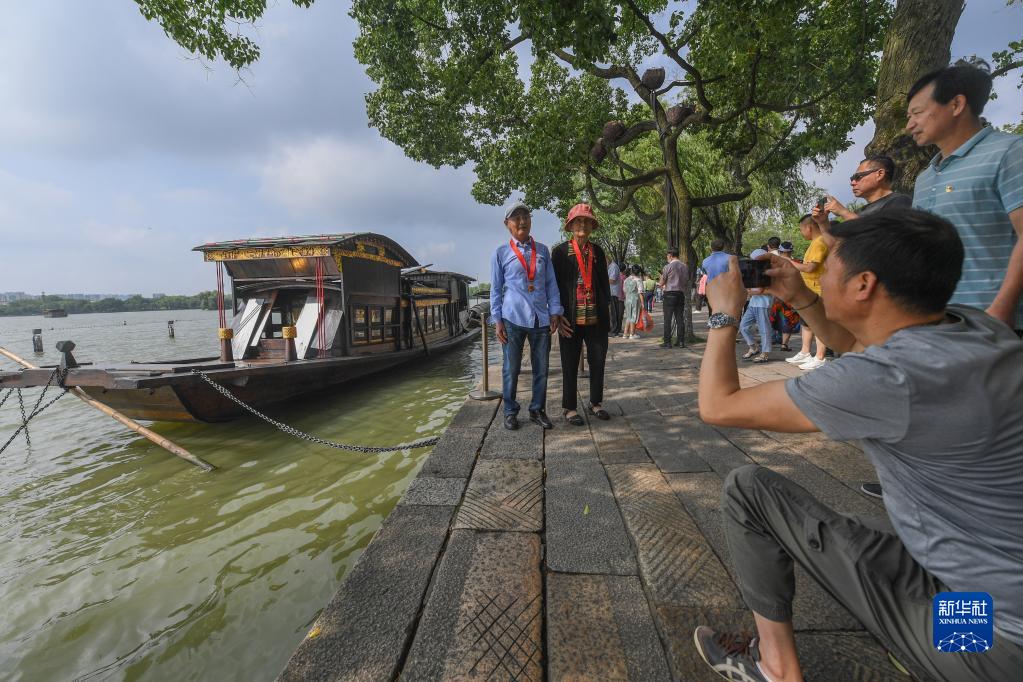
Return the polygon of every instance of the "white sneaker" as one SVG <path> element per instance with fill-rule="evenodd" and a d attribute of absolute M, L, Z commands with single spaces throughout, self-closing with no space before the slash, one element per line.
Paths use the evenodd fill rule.
<path fill-rule="evenodd" d="M 786 359 L 786 362 L 792 363 L 797 365 L 803 363 L 812 357 L 813 357 L 810 353 L 806 353 L 801 351 L 795 355 Z"/>
<path fill-rule="evenodd" d="M 820 360 L 815 357 L 811 357 L 811 358 L 802 363 L 798 365 L 799 369 L 804 370 L 813 370 L 818 368 L 826 364 L 827 360 Z"/>

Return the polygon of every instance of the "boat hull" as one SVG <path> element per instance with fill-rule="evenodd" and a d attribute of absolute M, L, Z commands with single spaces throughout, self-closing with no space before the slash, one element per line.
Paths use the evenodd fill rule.
<path fill-rule="evenodd" d="M 245 370 L 211 371 L 208 376 L 244 403 L 258 409 L 326 389 L 423 358 L 426 354 L 420 348 L 396 353 L 280 363 Z M 81 386 L 91 397 L 135 419 L 158 421 L 211 423 L 229 421 L 245 414 L 245 409 L 224 396 L 200 378 L 190 373 L 182 373 L 172 377 L 157 377 L 137 381 L 137 387 L 118 387 L 119 382 L 102 386 Z M 475 338 L 479 333 L 478 329 L 430 346 L 430 355 L 443 353 Z"/>

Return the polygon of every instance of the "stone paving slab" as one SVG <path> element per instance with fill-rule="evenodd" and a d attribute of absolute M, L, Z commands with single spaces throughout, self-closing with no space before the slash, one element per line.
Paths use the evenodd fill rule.
<path fill-rule="evenodd" d="M 809 491 L 823 503 L 836 511 L 867 516 L 875 516 L 883 514 L 883 506 L 878 502 L 852 489 L 802 457 L 795 456 L 774 440 L 758 432 L 747 431 L 740 435 L 732 435 L 728 439 L 756 462 L 773 470 L 791 479 Z"/>
<path fill-rule="evenodd" d="M 806 682 L 833 680 L 849 680 L 855 682 L 910 682 L 911 678 L 901 674 L 888 660 L 886 649 L 867 633 L 837 633 L 797 632 L 795 638 Z"/>
<path fill-rule="evenodd" d="M 579 412 L 585 422 L 583 426 L 573 426 L 561 419 L 555 421 L 556 428 L 548 431 L 544 437 L 544 462 L 559 461 L 565 461 L 598 460 L 598 451 L 589 431 L 587 418 L 584 412 Z"/>
<path fill-rule="evenodd" d="M 487 428 L 477 427 L 449 427 L 444 433 L 427 458 L 421 470 L 421 475 L 445 478 L 468 478 L 485 435 Z"/>
<path fill-rule="evenodd" d="M 500 400 L 490 400 L 480 401 L 468 399 L 463 404 L 450 423 L 448 428 L 466 428 L 471 427 L 488 428 L 494 417 Z M 499 376 L 496 388 L 491 384 L 491 389 L 500 392 L 500 379 Z"/>
<path fill-rule="evenodd" d="M 673 423 L 673 419 L 664 417 L 657 412 L 627 417 L 650 457 L 664 473 L 702 472 L 711 470 L 709 464 L 697 454 L 681 436 L 682 429 Z"/>
<path fill-rule="evenodd" d="M 398 505 L 424 505 L 457 506 L 461 500 L 467 479 L 459 478 L 439 478 L 420 475 L 412 481 L 405 493 L 399 501 Z"/>
<path fill-rule="evenodd" d="M 541 551 L 539 536 L 531 533 L 497 533 L 453 530 L 401 677 L 405 680 L 542 680 L 544 673 L 542 630 L 542 580 L 540 571 Z"/>
<path fill-rule="evenodd" d="M 664 653 L 639 579 L 633 576 L 569 575 L 555 572 L 548 575 L 546 594 L 548 676 L 550 680 L 630 680 L 638 682 L 656 682 L 671 679 Z"/>
<path fill-rule="evenodd" d="M 618 465 L 607 467 L 608 475 L 627 527 L 636 544 L 641 574 L 655 605 L 672 607 L 705 606 L 725 608 L 742 608 L 742 602 L 736 587 L 722 564 L 690 515 L 686 512 L 655 465 Z"/>
<path fill-rule="evenodd" d="M 408 505 L 397 507 L 388 517 L 330 602 L 319 616 L 279 677 L 282 682 L 343 679 L 371 681 L 394 678 L 398 671 L 402 656 L 412 638 L 416 621 L 436 562 L 443 546 L 454 507 Z"/>
<path fill-rule="evenodd" d="M 696 474 L 670 474 L 665 476 L 672 490 L 676 494 L 714 549 L 734 581 L 736 575 L 727 544 L 721 512 L 723 481 L 715 472 Z M 796 594 L 793 603 L 793 625 L 796 630 L 862 630 L 862 626 L 850 613 L 811 578 L 801 566 L 795 565 Z"/>
<path fill-rule="evenodd" d="M 686 682 L 721 682 L 722 678 L 712 671 L 702 659 L 693 644 L 693 632 L 697 626 L 706 625 L 716 630 L 737 633 L 741 631 L 755 632 L 755 626 L 751 612 L 745 608 L 737 609 L 706 607 L 689 607 L 658 605 L 653 608 L 659 625 L 674 679 Z M 830 682 L 838 682 L 839 678 L 826 678 Z M 807 682 L 811 682 L 811 678 L 807 678 Z"/>
<path fill-rule="evenodd" d="M 598 461 L 547 461 L 546 500 L 545 518 L 546 524 L 546 560 L 549 570 L 572 573 L 593 573 L 627 575 L 637 575 L 638 569 L 634 551 L 603 467 Z"/>
<path fill-rule="evenodd" d="M 543 448 L 544 431 L 540 426 L 529 421 L 527 409 L 523 408 L 519 415 L 520 428 L 513 431 L 503 427 L 503 412 L 499 412 L 493 423 L 493 427 L 489 429 L 484 440 L 480 455 L 481 459 L 531 459 L 538 460 L 542 458 Z"/>
<path fill-rule="evenodd" d="M 540 462 L 531 460 L 479 460 L 470 480 L 453 527 L 481 530 L 538 531 L 543 528 L 543 468 Z"/>
<path fill-rule="evenodd" d="M 819 434 L 779 434 L 763 432 L 769 437 L 780 442 L 788 449 L 801 455 L 810 462 L 857 491 L 863 482 L 877 482 L 877 473 L 869 459 L 863 455 L 862 450 L 851 444 L 843 442 L 830 441 Z M 778 436 L 793 436 L 795 435 L 804 436 L 800 438 L 781 438 Z"/>
<path fill-rule="evenodd" d="M 702 624 L 731 631 L 753 628 L 752 616 L 741 600 L 723 531 L 719 500 L 724 477 L 736 467 L 755 462 L 790 477 L 837 511 L 857 514 L 864 522 L 884 521 L 883 506 L 857 492 L 861 480 L 875 480 L 872 466 L 855 443 L 833 443 L 820 434 L 781 434 L 708 426 L 699 419 L 696 390 L 700 357 L 696 351 L 656 350 L 654 338 L 637 341 L 611 340 L 604 405 L 613 418 L 604 422 L 584 415 L 585 427 L 571 427 L 560 418 L 561 376 L 555 360 L 547 390 L 556 428 L 546 433 L 522 417 L 522 429 L 510 433 L 501 425 L 499 400 L 463 406 L 398 505 L 282 675 L 282 679 L 549 679 L 716 680 L 692 645 L 693 628 Z M 881 649 L 849 614 L 797 567 L 794 620 L 807 680 L 899 680 Z M 742 366 L 740 380 L 744 386 L 801 374 L 798 369 L 778 361 L 766 366 Z M 520 396 L 528 402 L 530 374 L 520 376 Z M 492 387 L 500 386 L 500 367 L 490 367 Z"/>

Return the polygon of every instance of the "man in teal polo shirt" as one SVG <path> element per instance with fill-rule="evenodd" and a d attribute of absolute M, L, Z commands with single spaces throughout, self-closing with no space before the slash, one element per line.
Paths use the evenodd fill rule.
<path fill-rule="evenodd" d="M 980 117 L 991 92 L 992 80 L 989 72 L 970 63 L 960 63 L 926 74 L 917 81 L 909 91 L 907 129 L 918 146 L 936 144 L 940 151 L 916 180 L 913 207 L 932 212 L 950 221 L 957 229 L 966 248 L 962 275 L 951 302 L 979 308 L 1021 333 L 1023 329 L 1023 241 L 1019 240 L 1023 232 L 1023 137 L 997 131 L 983 125 Z"/>

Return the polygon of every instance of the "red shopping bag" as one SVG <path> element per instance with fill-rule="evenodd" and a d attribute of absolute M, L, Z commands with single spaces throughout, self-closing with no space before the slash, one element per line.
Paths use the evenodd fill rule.
<path fill-rule="evenodd" d="M 651 331 L 654 326 L 654 322 L 650 313 L 643 308 L 641 308 L 636 325 L 636 331 Z"/>

